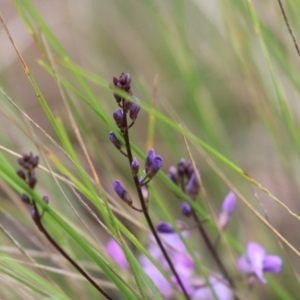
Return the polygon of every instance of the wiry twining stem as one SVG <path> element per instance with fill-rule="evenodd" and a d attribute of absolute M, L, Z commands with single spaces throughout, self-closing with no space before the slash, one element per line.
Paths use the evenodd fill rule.
<path fill-rule="evenodd" d="M 22 194 L 21 197 L 22 202 L 28 205 L 32 206 L 31 216 L 36 225 L 39 230 L 47 239 L 61 254 L 64 257 L 70 262 L 75 269 L 85 277 L 87 281 L 91 283 L 100 293 L 104 297 L 109 300 L 113 300 L 80 266 L 74 261 L 52 237 L 48 232 L 42 223 L 42 218 L 44 211 L 40 214 L 36 203 L 32 198 L 31 200 L 27 194 Z M 23 179 L 30 188 L 33 190 L 37 182 L 37 179 L 35 175 L 35 168 L 38 166 L 39 158 L 38 156 L 34 156 L 31 152 L 29 155 L 25 155 L 19 159 L 19 163 L 22 168 L 17 171 L 18 176 Z M 49 201 L 49 198 L 46 194 L 43 199 L 47 205 Z"/>

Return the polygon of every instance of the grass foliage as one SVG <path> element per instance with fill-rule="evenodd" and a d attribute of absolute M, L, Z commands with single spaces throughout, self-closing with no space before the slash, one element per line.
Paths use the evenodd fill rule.
<path fill-rule="evenodd" d="M 176 226 L 175 220 L 181 219 L 180 202 L 173 193 L 186 197 L 166 176 L 169 166 L 186 157 L 199 167 L 203 184 L 201 197 L 195 202 L 187 199 L 199 217 L 208 219 L 208 227 L 212 236 L 219 234 L 215 219 L 224 196 L 231 189 L 238 197 L 238 208 L 226 232 L 221 236 L 220 255 L 231 274 L 238 277 L 235 261 L 250 240 L 255 240 L 284 259 L 283 271 L 277 276 L 267 275 L 268 285 L 256 285 L 250 292 L 239 279 L 237 299 L 296 299 L 299 294 L 299 243 L 298 231 L 300 218 L 299 185 L 300 147 L 299 124 L 299 104 L 300 82 L 298 73 L 300 59 L 277 1 L 197 1 L 133 1 L 46 1 L 15 0 L 2 13 L 2 43 L 6 44 L 1 74 L 0 186 L 1 190 L 0 257 L 1 299 L 102 299 L 96 291 L 43 237 L 32 222 L 28 209 L 18 198 L 22 192 L 28 193 L 45 212 L 42 221 L 57 242 L 115 299 L 163 299 L 136 259 L 142 252 L 166 275 L 162 268 L 147 251 L 146 242 L 149 229 L 142 214 L 133 211 L 115 196 L 110 183 L 116 178 L 125 183 L 132 196 L 136 194 L 126 161 L 109 142 L 108 134 L 110 130 L 118 131 L 111 114 L 116 106 L 110 87 L 111 78 L 125 71 L 132 75 L 134 93 L 141 101 L 142 109 L 136 124 L 131 130 L 132 149 L 139 160 L 144 161 L 148 149 L 154 147 L 164 158 L 163 169 L 151 183 L 149 208 L 153 223 L 165 220 Z M 34 192 L 16 175 L 17 157 L 30 151 L 41 156 L 37 187 Z M 205 276 L 214 268 L 196 231 L 185 243 L 199 273 Z M 105 242 L 113 236 L 124 249 L 131 269 L 130 273 L 120 269 L 105 252 Z M 295 0 L 282 4 L 296 40 L 300 37 L 298 32 L 300 7 Z M 42 201 L 43 193 L 50 196 L 49 206 Z M 18 31 L 12 30 L 13 19 L 18 21 Z M 185 299 L 178 291 L 175 299 Z"/>

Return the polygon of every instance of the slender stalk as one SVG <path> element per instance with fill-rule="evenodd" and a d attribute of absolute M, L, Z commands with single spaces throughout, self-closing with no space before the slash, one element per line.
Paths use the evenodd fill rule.
<path fill-rule="evenodd" d="M 43 225 L 41 221 L 41 217 L 38 210 L 36 203 L 33 201 L 32 203 L 34 212 L 34 216 L 33 219 L 37 227 L 44 235 L 47 239 L 62 255 L 64 257 L 71 263 L 74 268 L 86 278 L 86 280 L 90 282 L 105 298 L 109 300 L 113 300 L 102 288 L 98 286 L 98 285 L 81 267 L 72 259 L 50 235 Z"/>
<path fill-rule="evenodd" d="M 135 186 L 137 191 L 140 202 L 144 216 L 145 216 L 147 223 L 155 239 L 163 254 L 163 255 L 167 262 L 179 285 L 184 295 L 187 300 L 191 300 L 172 262 L 162 242 L 161 241 L 159 236 L 154 226 L 148 211 L 147 206 L 144 200 L 139 181 L 137 174 L 133 176 Z M 133 160 L 133 158 L 130 143 L 129 132 L 129 128 L 127 124 L 127 115 L 124 110 L 124 107 L 123 110 L 123 123 L 124 127 L 123 136 L 124 138 L 127 151 L 127 155 L 130 166 Z M 123 108 L 124 106 L 124 100 L 123 102 Z"/>
<path fill-rule="evenodd" d="M 216 263 L 218 267 L 222 273 L 228 281 L 229 284 L 232 289 L 235 289 L 235 285 L 229 274 L 226 269 L 216 250 L 207 233 L 202 223 L 199 219 L 196 213 L 193 210 L 192 215 L 194 220 L 205 243 L 208 249 Z"/>

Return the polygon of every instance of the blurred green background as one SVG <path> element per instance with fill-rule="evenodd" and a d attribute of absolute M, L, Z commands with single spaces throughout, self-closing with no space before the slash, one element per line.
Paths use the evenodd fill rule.
<path fill-rule="evenodd" d="M 129 72 L 133 79 L 133 92 L 147 106 L 155 104 L 156 108 L 177 123 L 182 125 L 237 165 L 284 203 L 295 215 L 300 215 L 299 186 L 299 177 L 300 140 L 298 131 L 299 123 L 300 60 L 276 1 L 197 0 L 183 1 L 91 0 L 47 1 L 33 1 L 35 6 L 74 62 L 84 69 L 108 81 L 122 72 Z M 279 283 L 283 290 L 289 291 L 292 299 L 298 299 L 299 285 L 293 273 L 299 271 L 299 259 L 286 247 L 282 250 L 275 236 L 240 202 L 229 230 L 243 248 L 249 240 L 257 240 L 271 252 L 281 254 L 285 259 L 283 272 L 275 277 L 268 277 L 273 284 L 273 288 L 258 285 L 253 292 L 257 299 L 283 299 L 274 286 Z M 75 148 L 82 156 L 55 80 L 39 64 L 39 60 L 44 60 L 43 53 L 26 28 L 20 16 L 10 1 L 0 0 L 0 8 L 14 41 L 41 89 L 54 114 L 62 118 Z M 1 53 L 0 62 L 1 87 L 27 114 L 49 134 L 55 136 L 53 129 L 38 101 L 36 95 L 4 30 L 1 27 L 0 36 Z M 228 177 L 233 184 L 262 215 L 266 215 L 272 225 L 296 248 L 300 248 L 299 221 L 273 199 L 215 158 L 216 164 Z M 99 153 L 90 149 L 103 185 L 110 189 L 110 183 L 116 176 L 125 175 L 127 169 L 117 151 L 113 151 L 108 139 L 108 133 L 111 129 L 74 95 L 74 102 L 99 149 Z M 156 119 L 153 146 L 164 159 L 164 173 L 182 157 L 189 157 L 180 132 L 172 130 Z M 216 212 L 229 188 L 190 142 L 193 158 L 200 169 L 204 186 L 210 202 Z M 20 153 L 30 150 L 30 142 L 6 115 L 1 115 L 1 145 Z M 149 114 L 144 110 L 140 114 L 132 133 L 133 142 L 146 153 L 149 140 Z M 284 3 L 284 7 L 296 37 L 300 38 L 300 6 L 297 0 Z M 117 106 L 110 91 L 91 82 L 92 89 L 107 113 L 111 114 Z M 181 218 L 179 210 L 180 203 L 160 181 L 157 185 L 175 218 Z M 38 129 L 36 134 L 42 142 L 64 161 L 64 157 Z M 1 107 L 6 109 L 10 106 L 1 94 Z M 45 191 L 54 183 L 46 179 L 43 187 Z M 159 211 L 153 215 L 156 222 L 162 218 Z M 7 204 L 3 207 L 13 214 L 13 208 Z M 196 240 L 193 245 L 202 249 L 201 242 Z M 150 207 L 155 212 L 155 204 Z"/>

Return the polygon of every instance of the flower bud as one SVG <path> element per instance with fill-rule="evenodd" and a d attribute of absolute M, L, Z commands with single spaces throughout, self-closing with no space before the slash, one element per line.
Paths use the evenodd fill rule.
<path fill-rule="evenodd" d="M 220 213 L 218 219 L 218 223 L 220 227 L 224 229 L 227 225 L 231 218 L 235 210 L 236 204 L 236 197 L 234 193 L 233 192 L 229 192 L 227 196 L 225 198 L 222 204 Z"/>
<path fill-rule="evenodd" d="M 122 148 L 122 144 L 121 143 L 117 137 L 114 133 L 114 132 L 111 131 L 109 134 L 110 140 L 115 147 L 120 150 Z"/>
<path fill-rule="evenodd" d="M 27 196 L 29 195 L 23 194 L 20 196 L 22 202 L 25 204 L 30 204 L 30 198 Z"/>
<path fill-rule="evenodd" d="M 193 199 L 195 199 L 198 194 L 200 190 L 200 184 L 196 175 L 195 172 L 191 175 L 191 176 L 187 184 L 186 185 L 185 190 L 188 195 Z"/>
<path fill-rule="evenodd" d="M 139 163 L 137 159 L 138 158 L 134 158 L 131 164 L 132 175 L 134 176 L 138 174 L 139 168 Z"/>
<path fill-rule="evenodd" d="M 44 195 L 42 199 L 47 205 L 49 202 L 49 196 L 48 195 Z"/>
<path fill-rule="evenodd" d="M 145 170 L 146 174 L 147 172 L 152 165 L 153 160 L 155 156 L 155 152 L 154 149 L 150 149 L 148 152 L 148 153 L 145 163 Z"/>
<path fill-rule="evenodd" d="M 135 102 L 132 102 L 129 110 L 129 117 L 134 121 L 135 121 L 137 117 L 140 110 L 140 107 L 138 103 L 140 101 L 136 98 L 135 97 Z"/>
<path fill-rule="evenodd" d="M 118 110 L 117 108 L 113 114 L 113 117 L 118 127 L 121 128 L 123 127 L 123 112 L 119 107 Z"/>
<path fill-rule="evenodd" d="M 34 171 L 29 171 L 28 174 L 28 184 L 31 189 L 33 189 L 35 186 L 37 182 L 37 181 Z"/>
<path fill-rule="evenodd" d="M 17 170 L 17 174 L 21 179 L 26 180 L 26 174 L 25 173 L 22 169 L 18 169 L 20 170 Z"/>
<path fill-rule="evenodd" d="M 160 233 L 174 233 L 174 229 L 172 225 L 170 223 L 166 222 L 161 222 L 157 224 L 157 231 Z"/>
<path fill-rule="evenodd" d="M 181 209 L 182 214 L 186 216 L 186 217 L 190 217 L 192 213 L 192 208 L 188 202 L 184 201 L 182 204 Z"/>
<path fill-rule="evenodd" d="M 155 153 L 153 149 L 151 149 L 148 151 L 148 155 L 146 159 L 145 166 L 145 172 L 148 178 L 150 179 L 158 172 L 162 165 L 163 161 L 162 157 L 158 155 L 155 155 Z"/>
<path fill-rule="evenodd" d="M 167 175 L 170 180 L 177 185 L 178 183 L 178 172 L 176 167 L 175 166 L 171 166 L 169 169 L 168 175 Z"/>
<path fill-rule="evenodd" d="M 113 188 L 114 190 L 117 194 L 123 201 L 129 205 L 132 205 L 132 200 L 130 196 L 124 188 L 120 182 L 121 181 L 116 180 L 114 181 L 113 182 Z"/>

